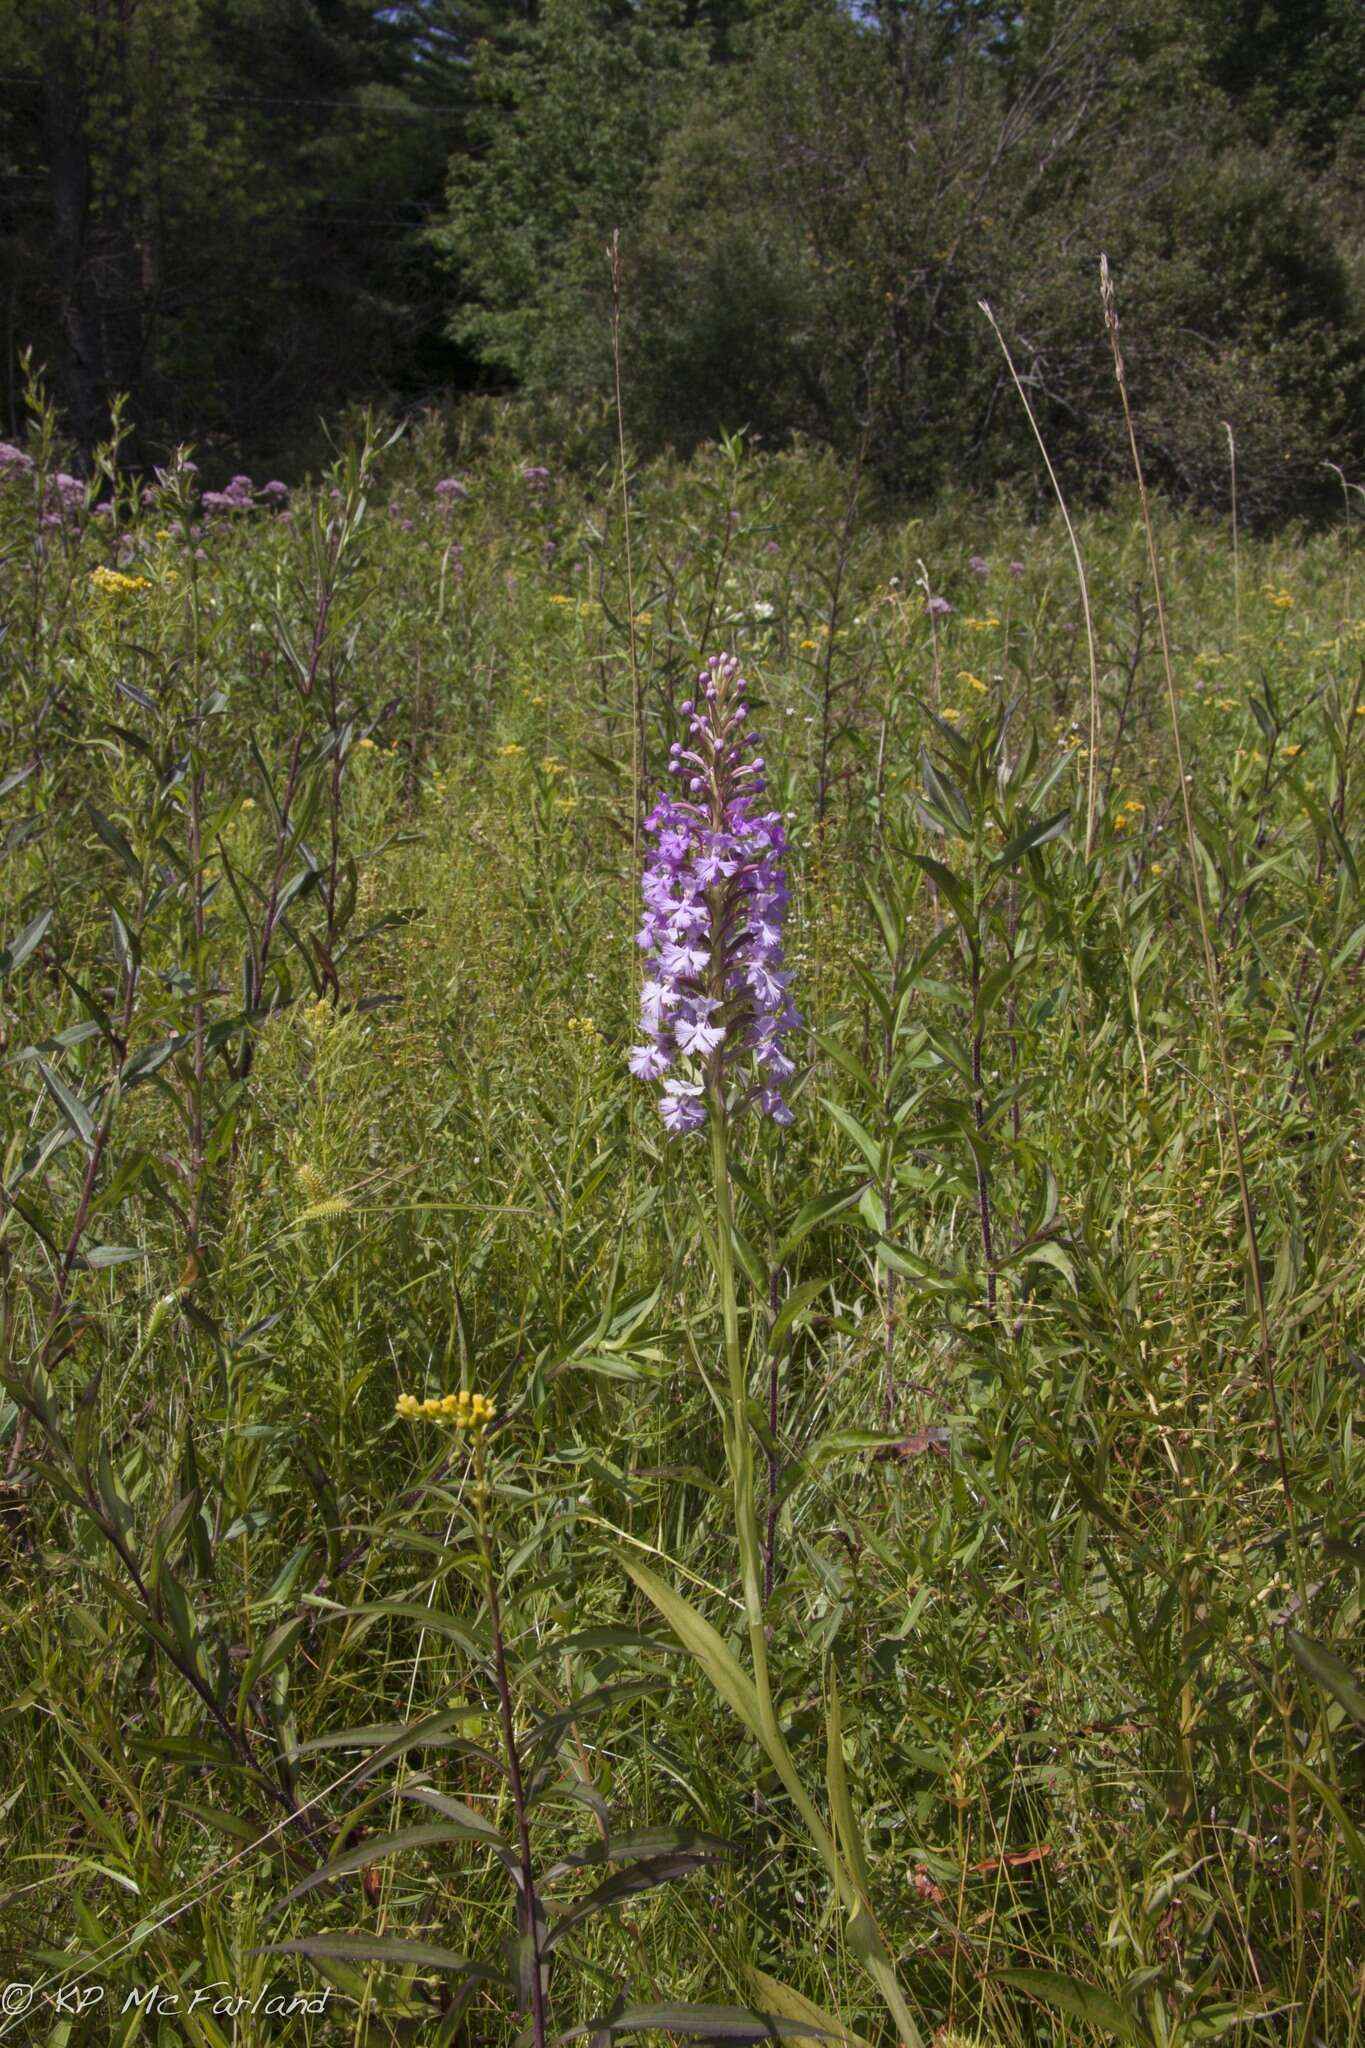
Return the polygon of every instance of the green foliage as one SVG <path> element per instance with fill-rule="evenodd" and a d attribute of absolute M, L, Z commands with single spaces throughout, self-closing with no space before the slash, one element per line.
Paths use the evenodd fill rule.
<path fill-rule="evenodd" d="M 622 9 L 608 0 L 548 0 L 535 21 L 509 39 L 509 48 L 481 45 L 475 74 L 481 107 L 474 124 L 478 153 L 452 160 L 449 219 L 432 237 L 451 263 L 462 303 L 452 331 L 533 391 L 548 393 L 566 381 L 575 392 L 601 388 L 609 341 L 607 245 L 612 229 L 631 216 L 679 107 L 705 66 L 706 39 L 700 30 L 686 28 L 675 0 L 648 0 L 640 9 Z"/>

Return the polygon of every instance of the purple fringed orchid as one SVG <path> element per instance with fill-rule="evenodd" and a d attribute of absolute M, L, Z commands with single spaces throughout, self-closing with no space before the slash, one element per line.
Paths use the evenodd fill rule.
<path fill-rule="evenodd" d="M 780 1090 L 795 1069 L 782 1041 L 799 1022 L 782 959 L 782 929 L 788 894 L 782 860 L 786 842 L 779 812 L 758 810 L 766 789 L 758 736 L 749 730 L 744 681 L 733 658 L 716 656 L 699 677 L 699 699 L 681 706 L 690 717 L 690 745 L 673 744 L 669 768 L 684 793 L 663 792 L 644 825 L 653 842 L 641 883 L 646 916 L 636 939 L 647 955 L 647 976 L 642 989 L 643 1042 L 630 1052 L 630 1071 L 643 1080 L 665 1080 L 659 1107 L 668 1131 L 686 1133 L 706 1124 L 709 1100 L 726 1101 L 731 1076 L 747 1069 L 745 1098 L 782 1125 L 793 1118 Z"/>

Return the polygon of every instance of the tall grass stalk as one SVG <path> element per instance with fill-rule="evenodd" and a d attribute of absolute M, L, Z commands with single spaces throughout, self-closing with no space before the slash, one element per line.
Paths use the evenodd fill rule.
<path fill-rule="evenodd" d="M 1100 697 L 1098 664 L 1087 577 L 1079 540 L 1037 419 L 1006 342 L 988 302 L 978 302 L 1002 350 L 1008 370 L 1026 414 L 1048 474 L 1068 536 L 1076 572 L 1087 644 L 1089 685 L 1089 725 L 1085 847 L 1087 861 L 1094 852 L 1098 814 L 1097 795 L 1098 759 L 1100 744 Z"/>

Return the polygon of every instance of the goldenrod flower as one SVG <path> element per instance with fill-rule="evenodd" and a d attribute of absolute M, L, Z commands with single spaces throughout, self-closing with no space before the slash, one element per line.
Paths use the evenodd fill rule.
<path fill-rule="evenodd" d="M 818 642 L 813 639 L 807 638 L 802 640 L 799 644 L 801 651 L 818 651 Z"/>
<path fill-rule="evenodd" d="M 93 571 L 90 579 L 95 588 L 107 595 L 120 597 L 137 594 L 151 587 L 149 579 L 142 576 L 130 577 L 103 565 Z"/>
<path fill-rule="evenodd" d="M 521 755 L 525 750 L 519 743 L 510 742 L 500 746 L 496 750 L 498 757 L 506 759 Z"/>
<path fill-rule="evenodd" d="M 959 721 L 962 715 L 958 707 L 943 707 L 940 715 L 945 720 L 953 722 Z"/>
<path fill-rule="evenodd" d="M 570 595 L 562 594 L 552 594 L 547 601 L 557 606 L 566 606 L 574 604 L 574 600 Z"/>
<path fill-rule="evenodd" d="M 408 1393 L 400 1394 L 395 1405 L 395 1415 L 409 1421 L 424 1419 L 449 1424 L 472 1435 L 482 1434 L 496 1413 L 495 1404 L 486 1396 L 462 1390 L 457 1393 L 420 1400 Z"/>

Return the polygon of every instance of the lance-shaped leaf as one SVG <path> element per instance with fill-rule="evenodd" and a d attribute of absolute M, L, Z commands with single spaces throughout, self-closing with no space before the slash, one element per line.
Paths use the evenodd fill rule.
<path fill-rule="evenodd" d="M 1056 838 L 1065 831 L 1070 821 L 1069 807 L 1048 819 L 1036 820 L 1011 839 L 992 863 L 992 871 L 998 874 L 1034 850 Z"/>
<path fill-rule="evenodd" d="M 631 1559 L 623 1559 L 624 1568 L 641 1592 L 649 1599 L 703 1669 L 718 1694 L 760 1742 L 764 1740 L 763 1725 L 756 1687 L 714 1627 L 693 1607 L 647 1567 Z"/>
<path fill-rule="evenodd" d="M 39 1057 L 36 1063 L 45 1087 L 76 1137 L 88 1148 L 93 1144 L 95 1121 L 88 1106 L 67 1087 L 58 1074 Z"/>
<path fill-rule="evenodd" d="M 680 1852 L 642 1859 L 604 1880 L 581 1899 L 568 1906 L 554 1924 L 544 1945 L 544 1952 L 550 1952 L 567 1933 L 594 1915 L 633 1895 L 691 1875 L 716 1859 L 712 1853 Z"/>
<path fill-rule="evenodd" d="M 548 1867 L 539 1881 L 545 1888 L 570 1871 L 619 1862 L 624 1863 L 682 1852 L 712 1859 L 736 1854 L 737 1844 L 725 1838 L 686 1828 L 649 1827 L 591 1843 L 583 1849 L 569 1853 Z"/>
<path fill-rule="evenodd" d="M 321 1885 L 331 1883 L 359 1869 L 374 1865 L 390 1856 L 438 1846 L 459 1840 L 486 1839 L 482 1824 L 470 1825 L 458 1820 L 443 1820 L 367 1837 L 361 1842 L 335 1856 L 291 1889 L 279 1902 L 275 1910 L 282 1911 L 301 1896 Z"/>
<path fill-rule="evenodd" d="M 1062 1973 L 1036 1969 L 999 1969 L 991 1974 L 991 1982 L 1023 1991 L 1033 1999 L 1101 2030 L 1111 2039 L 1138 2048 L 1141 2038 L 1128 2014 L 1112 1997 L 1093 1985 Z"/>
<path fill-rule="evenodd" d="M 251 1955 L 297 1955 L 320 1960 L 360 1961 L 450 1972 L 486 1981 L 499 1982 L 504 1974 L 489 1964 L 464 1957 L 437 1945 L 393 1936 L 339 1933 L 311 1936 L 252 1949 Z"/>
<path fill-rule="evenodd" d="M 742 2043 L 799 2038 L 824 2037 L 825 2030 L 806 2018 L 753 2011 L 743 2007 L 678 2003 L 627 2006 L 557 2036 L 562 2043 L 589 2035 L 617 2036 L 652 2031 L 675 2033 L 692 2038 Z"/>
<path fill-rule="evenodd" d="M 0 953 L 0 981 L 4 980 L 26 960 L 40 942 L 52 920 L 54 911 L 50 908 L 38 914 L 15 938 L 8 941 Z"/>
<path fill-rule="evenodd" d="M 1302 1670 L 1327 1692 L 1358 1725 L 1365 1726 L 1365 1691 L 1351 1669 L 1327 1646 L 1288 1627 L 1285 1638 L 1292 1655 Z"/>
<path fill-rule="evenodd" d="M 750 1965 L 745 1968 L 745 1978 L 761 2010 L 807 2025 L 812 2036 L 827 2035 L 847 2048 L 870 2048 L 866 2040 L 792 1988 L 783 1984 L 756 1966 Z"/>

